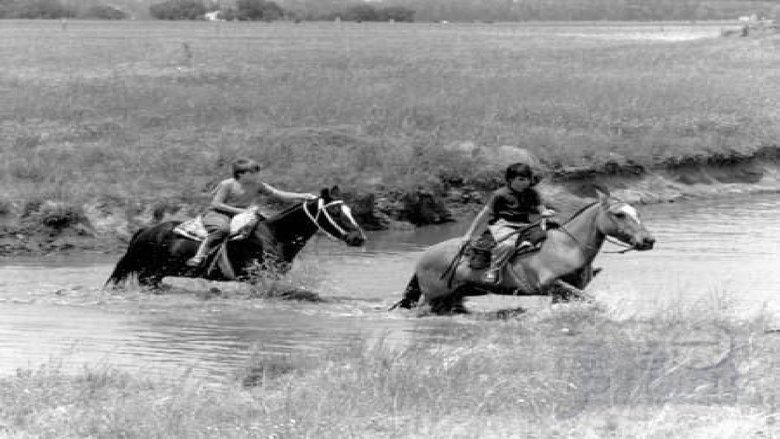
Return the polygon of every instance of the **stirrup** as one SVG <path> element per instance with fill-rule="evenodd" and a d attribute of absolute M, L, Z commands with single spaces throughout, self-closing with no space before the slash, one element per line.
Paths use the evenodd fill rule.
<path fill-rule="evenodd" d="M 188 259 L 185 263 L 188 267 L 192 267 L 196 268 L 202 266 L 206 258 L 204 257 L 199 257 L 195 256 L 193 257 Z"/>
<path fill-rule="evenodd" d="M 494 284 L 498 282 L 498 271 L 496 270 L 487 270 L 484 274 L 482 278 L 483 282 L 491 284 Z"/>

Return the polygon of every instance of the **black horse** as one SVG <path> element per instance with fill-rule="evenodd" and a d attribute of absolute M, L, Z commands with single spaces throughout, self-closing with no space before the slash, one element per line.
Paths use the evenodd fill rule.
<path fill-rule="evenodd" d="M 338 187 L 322 190 L 320 198 L 294 206 L 264 221 L 260 221 L 246 239 L 227 242 L 225 250 L 236 280 L 247 280 L 259 269 L 272 269 L 283 274 L 288 270 L 294 258 L 318 230 L 351 246 L 361 246 L 365 241 L 365 235 L 354 219 L 348 206 L 339 197 Z M 212 254 L 203 267 L 190 267 L 184 262 L 195 254 L 200 242 L 175 234 L 174 229 L 181 222 L 164 222 L 138 231 L 134 235 L 124 256 L 120 259 L 105 285 L 115 285 L 123 284 L 129 277 L 136 277 L 142 286 L 158 288 L 165 276 L 205 278 L 211 280 L 234 280 L 210 263 L 217 255 Z"/>

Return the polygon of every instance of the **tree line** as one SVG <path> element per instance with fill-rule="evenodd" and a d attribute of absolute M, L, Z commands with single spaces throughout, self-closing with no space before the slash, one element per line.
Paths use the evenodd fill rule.
<path fill-rule="evenodd" d="M 55 18 L 70 17 L 104 19 L 143 18 L 148 17 L 173 20 L 202 19 L 206 12 L 219 10 L 221 18 L 231 20 L 332 20 L 337 18 L 348 21 L 523 21 L 640 20 L 687 20 L 734 19 L 739 16 L 755 14 L 760 17 L 780 18 L 780 6 L 776 0 L 383 0 L 368 3 L 358 0 L 125 0 L 121 9 L 104 0 L 0 0 L 0 18 Z"/>
<path fill-rule="evenodd" d="M 75 4 L 58 0 L 0 0 L 0 18 L 37 19 L 79 18 L 92 19 L 105 19 L 110 20 L 128 18 L 128 12 L 113 6 L 96 2 L 86 1 Z"/>
<path fill-rule="evenodd" d="M 218 18 L 228 20 L 251 21 L 272 21 L 281 19 L 302 20 L 333 20 L 337 18 L 348 21 L 399 21 L 410 22 L 414 20 L 414 10 L 403 6 L 391 5 L 387 6 L 358 2 L 347 5 L 342 4 L 336 7 L 321 9 L 314 13 L 297 9 L 284 8 L 272 0 L 237 0 L 233 3 L 224 5 L 217 2 L 211 2 L 207 3 L 201 0 L 167 0 L 150 5 L 149 12 L 153 18 L 173 20 L 192 19 L 202 18 L 207 12 L 218 11 Z"/>
<path fill-rule="evenodd" d="M 624 21 L 691 20 L 734 19 L 740 16 L 754 14 L 771 18 L 780 12 L 778 0 L 384 0 L 393 4 L 415 9 L 418 20 L 483 21 L 595 21 L 603 20 Z"/>

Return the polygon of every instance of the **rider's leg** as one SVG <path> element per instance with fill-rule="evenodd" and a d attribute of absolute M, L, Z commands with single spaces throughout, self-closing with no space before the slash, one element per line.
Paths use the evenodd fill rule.
<path fill-rule="evenodd" d="M 514 251 L 515 246 L 514 242 L 506 242 L 509 241 L 513 241 L 515 240 L 509 239 L 497 245 L 493 250 L 491 256 L 491 263 L 489 269 L 485 272 L 484 279 L 485 282 L 494 283 L 498 280 L 498 274 L 500 270 L 505 264 L 511 256 Z"/>
<path fill-rule="evenodd" d="M 186 265 L 193 267 L 197 267 L 203 264 L 205 259 L 211 251 L 224 241 L 228 236 L 230 232 L 230 217 L 226 215 L 213 211 L 209 211 L 203 218 L 204 226 L 209 234 L 201 243 L 195 255 L 186 261 Z"/>
<path fill-rule="evenodd" d="M 514 251 L 517 240 L 517 225 L 509 223 L 500 219 L 497 223 L 489 227 L 490 232 L 493 236 L 497 244 L 494 248 L 491 255 L 491 262 L 490 266 L 484 275 L 483 280 L 488 283 L 494 283 L 498 281 L 498 274 L 503 266 L 511 256 Z"/>

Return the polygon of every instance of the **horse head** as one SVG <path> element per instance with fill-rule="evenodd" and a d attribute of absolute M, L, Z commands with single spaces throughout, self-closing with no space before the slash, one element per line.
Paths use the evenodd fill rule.
<path fill-rule="evenodd" d="M 598 228 L 604 235 L 612 237 L 636 250 L 648 250 L 652 249 L 656 240 L 652 234 L 648 231 L 642 222 L 639 213 L 636 208 L 625 202 L 611 195 L 607 189 L 602 187 L 595 188 L 599 198 L 599 215 L 597 221 Z"/>
<path fill-rule="evenodd" d="M 361 246 L 366 240 L 365 234 L 355 220 L 350 209 L 341 198 L 340 190 L 337 185 L 330 188 L 323 188 L 320 194 L 320 197 L 314 200 L 308 201 L 303 204 L 303 209 L 307 216 L 317 228 L 331 238 L 345 242 L 348 246 Z"/>

